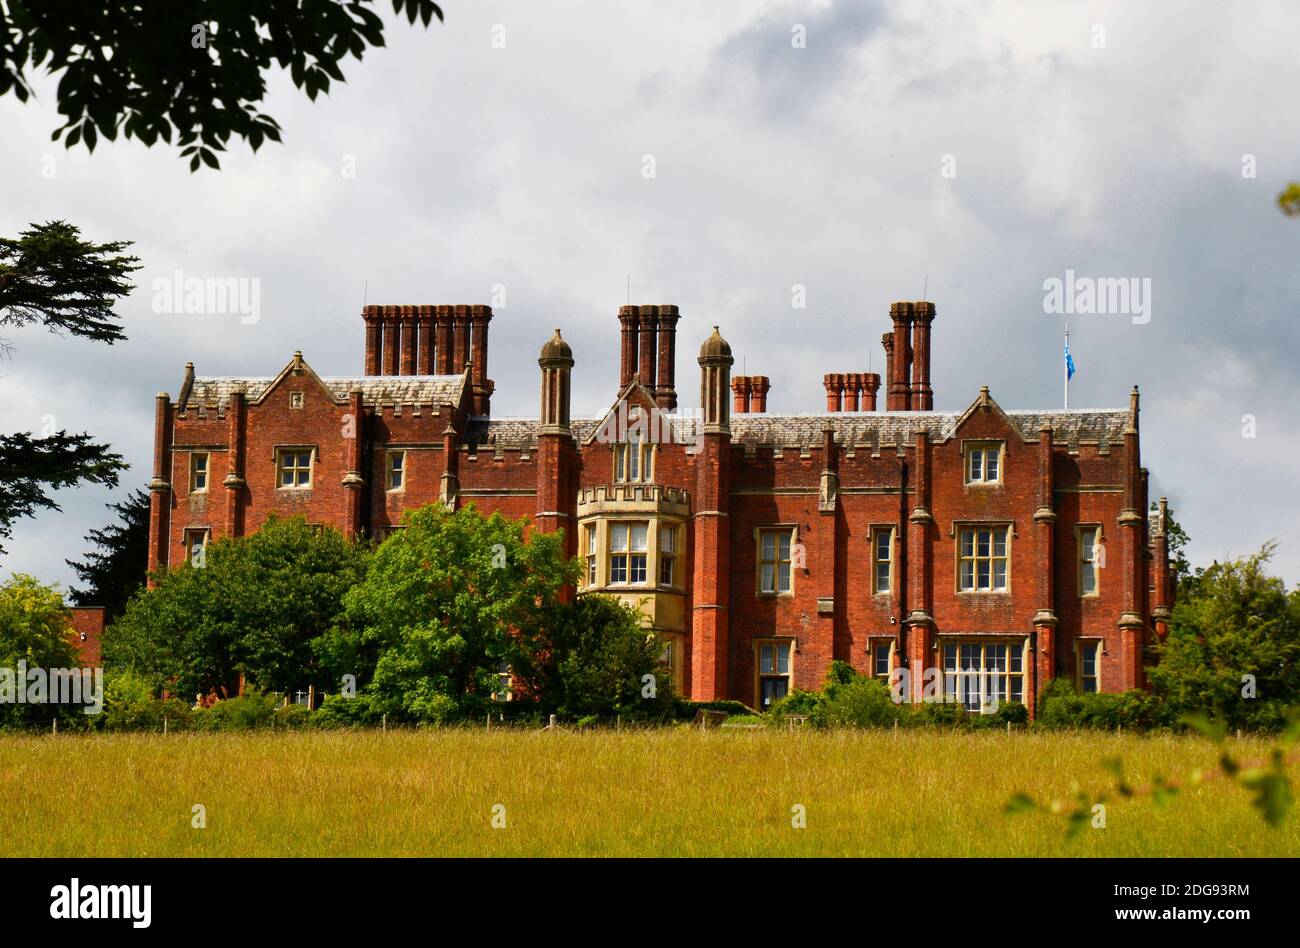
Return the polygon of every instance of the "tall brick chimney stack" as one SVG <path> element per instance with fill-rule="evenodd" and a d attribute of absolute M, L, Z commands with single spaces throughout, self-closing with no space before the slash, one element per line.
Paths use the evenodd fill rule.
<path fill-rule="evenodd" d="M 863 373 L 861 377 L 862 381 L 862 400 L 859 408 L 864 411 L 877 411 L 877 394 L 881 384 L 881 376 L 877 373 Z"/>
<path fill-rule="evenodd" d="M 466 365 L 470 358 L 469 341 L 470 326 L 469 319 L 469 306 L 458 304 L 453 307 L 452 321 L 453 331 L 453 374 L 463 373 Z"/>
<path fill-rule="evenodd" d="M 894 379 L 894 334 L 890 332 L 882 335 L 881 341 L 886 357 L 886 372 L 884 377 L 885 393 L 885 410 L 893 410 L 893 404 L 892 387 Z"/>
<path fill-rule="evenodd" d="M 381 306 L 383 331 L 383 346 L 381 374 L 386 375 L 397 375 L 399 371 L 399 355 L 398 346 L 400 335 L 400 323 L 396 306 Z"/>
<path fill-rule="evenodd" d="M 489 325 L 492 316 L 491 306 L 478 304 L 424 305 L 367 305 L 361 310 L 365 328 L 365 357 L 364 374 L 369 375 L 457 375 L 471 369 L 472 412 L 486 416 L 494 384 L 487 376 Z"/>
<path fill-rule="evenodd" d="M 827 400 L 827 412 L 841 412 L 841 401 L 845 383 L 843 375 L 835 373 L 828 373 L 823 376 Z"/>
<path fill-rule="evenodd" d="M 400 309 L 401 336 L 400 343 L 400 358 L 399 373 L 403 375 L 414 375 L 416 367 L 416 313 L 417 307 L 409 305 L 402 305 Z"/>
<path fill-rule="evenodd" d="M 675 388 L 675 348 L 676 326 L 680 316 L 677 306 L 666 304 L 655 307 L 657 320 L 657 377 L 654 388 L 655 400 L 658 407 L 666 411 L 674 411 L 677 406 L 677 396 Z"/>
<path fill-rule="evenodd" d="M 859 412 L 859 390 L 861 386 L 861 373 L 849 373 L 844 376 L 845 380 L 843 410 L 847 412 Z"/>
<path fill-rule="evenodd" d="M 492 317 L 492 311 L 490 306 L 479 304 L 468 306 L 469 325 L 471 330 L 470 351 L 472 410 L 476 415 L 488 415 L 490 410 L 490 397 L 494 389 L 494 382 L 487 377 L 489 324 Z"/>
<path fill-rule="evenodd" d="M 931 325 L 936 315 L 935 304 L 931 302 L 920 301 L 913 304 L 913 346 L 914 369 L 910 387 L 911 409 L 915 411 L 933 411 L 933 393 L 930 377 Z"/>
<path fill-rule="evenodd" d="M 751 392 L 749 376 L 737 376 L 731 380 L 731 388 L 734 396 L 733 405 L 733 413 L 740 414 L 748 412 Z"/>
<path fill-rule="evenodd" d="M 892 355 L 892 370 L 888 391 L 887 409 L 891 411 L 908 411 L 911 406 L 911 380 L 913 355 L 910 335 L 914 312 L 913 302 L 901 301 L 891 304 L 890 314 L 894 324 Z"/>
<path fill-rule="evenodd" d="M 454 332 L 452 307 L 447 305 L 437 305 L 435 309 L 435 337 L 434 374 L 445 375 L 456 374 L 453 365 L 453 350 L 452 341 Z"/>
<path fill-rule="evenodd" d="M 734 397 L 733 411 L 738 414 L 743 413 L 765 413 L 767 394 L 770 389 L 770 379 L 765 376 L 737 376 L 731 380 L 731 387 Z"/>
<path fill-rule="evenodd" d="M 638 345 L 639 358 L 637 372 L 642 385 L 653 392 L 655 386 L 657 318 L 648 306 L 638 307 L 639 338 Z"/>
<path fill-rule="evenodd" d="M 621 324 L 621 345 L 619 386 L 620 390 L 628 384 L 637 370 L 638 361 L 639 317 L 638 307 L 628 305 L 620 307 L 618 317 Z"/>
<path fill-rule="evenodd" d="M 373 305 L 365 305 L 362 314 L 365 325 L 365 351 L 364 374 L 368 376 L 376 376 L 381 374 L 381 367 L 380 362 L 381 356 L 382 334 L 381 307 Z"/>
<path fill-rule="evenodd" d="M 418 343 L 416 373 L 420 375 L 434 374 L 434 341 L 433 324 L 435 308 L 430 305 L 419 305 L 417 309 L 418 335 Z"/>
<path fill-rule="evenodd" d="M 877 395 L 881 382 L 881 376 L 876 373 L 832 373 L 824 375 L 824 385 L 827 396 L 827 410 L 831 412 L 846 411 L 875 411 L 877 406 Z M 884 339 L 892 341 L 892 336 L 887 335 Z"/>

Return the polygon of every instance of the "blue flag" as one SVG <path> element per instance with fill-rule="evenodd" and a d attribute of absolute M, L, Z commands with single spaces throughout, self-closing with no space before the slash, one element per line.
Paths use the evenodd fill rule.
<path fill-rule="evenodd" d="M 1065 342 L 1064 355 L 1067 374 L 1067 381 L 1076 373 L 1075 365 L 1069 350 L 1068 337 Z"/>

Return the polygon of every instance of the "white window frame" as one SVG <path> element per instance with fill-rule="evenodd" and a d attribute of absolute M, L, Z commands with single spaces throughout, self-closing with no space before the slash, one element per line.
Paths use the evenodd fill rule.
<path fill-rule="evenodd" d="M 755 705 L 761 711 L 767 710 L 770 704 L 794 690 L 795 641 L 788 638 L 762 638 L 754 640 L 755 680 Z M 785 691 L 770 702 L 764 705 L 764 681 L 785 680 Z M 771 659 L 770 666 L 765 666 L 766 649 L 771 649 Z M 785 672 L 780 671 L 782 652 L 784 652 Z"/>
<path fill-rule="evenodd" d="M 208 493 L 211 475 L 211 453 L 206 451 L 192 451 L 190 455 L 189 485 L 189 493 Z M 199 472 L 198 465 L 201 458 L 203 469 Z M 199 478 L 203 479 L 200 487 Z"/>
<path fill-rule="evenodd" d="M 888 683 L 893 664 L 896 641 L 891 639 L 875 639 L 870 641 L 870 651 L 869 655 L 870 669 L 870 676 Z M 884 671 L 880 669 L 881 649 L 884 649 Z"/>
<path fill-rule="evenodd" d="M 600 521 L 584 525 L 585 539 L 585 548 L 584 552 L 585 566 L 584 571 L 585 587 L 595 587 L 599 585 L 599 542 L 598 531 L 600 527 Z"/>
<path fill-rule="evenodd" d="M 997 485 L 1003 483 L 1004 465 L 1004 442 L 969 442 L 965 445 L 964 468 L 964 480 L 967 485 Z M 989 476 L 990 460 L 995 471 L 994 476 Z"/>
<path fill-rule="evenodd" d="M 1080 693 L 1101 693 L 1101 661 L 1104 642 L 1099 639 L 1082 639 L 1076 642 L 1076 684 Z M 1085 675 L 1085 658 L 1090 652 L 1093 664 L 1093 675 Z M 1086 684 L 1090 679 L 1093 684 L 1093 690 L 1089 691 Z"/>
<path fill-rule="evenodd" d="M 896 529 L 893 525 L 872 527 L 870 536 L 871 550 L 870 556 L 872 593 L 877 596 L 885 596 L 892 593 L 894 586 L 894 570 L 896 543 Z M 886 539 L 885 549 L 886 555 L 884 559 L 880 559 L 880 539 L 883 535 Z M 880 566 L 885 566 L 885 580 L 883 589 L 880 583 Z"/>
<path fill-rule="evenodd" d="M 277 449 L 276 458 L 276 489 L 281 490 L 308 490 L 312 488 L 315 460 L 315 449 L 310 447 L 283 447 Z M 284 484 L 284 473 L 293 473 L 295 483 Z M 296 459 L 303 454 L 307 455 L 307 463 L 305 467 L 297 464 Z M 306 483 L 297 483 L 297 475 L 305 470 L 307 477 Z M 292 465 L 286 465 L 285 459 L 292 455 L 296 462 Z"/>
<path fill-rule="evenodd" d="M 795 528 L 788 526 L 764 526 L 756 528 L 756 587 L 758 596 L 769 597 L 792 596 L 794 591 L 794 552 L 797 536 Z M 768 535 L 775 537 L 772 559 L 766 558 L 765 539 Z M 766 588 L 764 570 L 768 564 L 772 564 L 772 579 L 771 588 Z M 787 542 L 788 548 L 784 558 L 781 553 L 782 538 Z M 785 570 L 786 589 L 781 588 L 782 566 Z"/>
<path fill-rule="evenodd" d="M 992 698 L 996 696 L 998 704 L 1010 701 L 1024 704 L 1027 677 L 1025 647 L 1025 641 L 991 638 L 982 639 L 957 639 L 942 641 L 940 646 L 945 702 L 957 702 L 960 693 L 961 703 L 968 712 L 977 713 L 992 705 Z"/>
<path fill-rule="evenodd" d="M 1104 561 L 1104 552 L 1098 558 L 1098 549 L 1103 541 L 1101 524 L 1081 524 L 1076 527 L 1076 553 L 1078 560 L 1078 570 L 1077 574 L 1078 592 L 1081 598 L 1096 598 L 1100 596 L 1101 565 Z M 1087 547 L 1085 541 L 1090 534 L 1092 542 L 1090 556 L 1086 554 Z M 1090 573 L 1092 578 L 1092 590 L 1086 589 L 1086 578 Z"/>
<path fill-rule="evenodd" d="M 1012 533 L 1010 524 L 991 523 L 987 524 L 966 523 L 958 525 L 956 531 L 956 585 L 958 594 L 1005 594 L 1010 592 L 1011 576 L 1011 551 Z M 988 586 L 981 585 L 980 565 L 987 562 L 988 568 Z M 988 531 L 988 553 L 981 553 L 981 534 Z M 997 555 L 999 532 L 1001 536 L 1003 554 Z M 997 582 L 999 561 L 1002 566 L 1002 583 Z M 967 572 L 965 566 L 970 563 L 970 585 L 966 584 Z M 966 541 L 968 535 L 972 538 L 969 547 Z"/>
<path fill-rule="evenodd" d="M 182 537 L 182 545 L 185 552 L 185 560 L 193 566 L 195 555 L 194 550 L 195 546 L 201 547 L 205 554 L 211 538 L 211 527 L 191 527 L 184 529 Z M 201 538 L 197 544 L 191 538 L 198 534 Z"/>
<path fill-rule="evenodd" d="M 385 452 L 385 483 L 387 492 L 401 492 L 405 491 L 406 477 L 405 479 L 407 454 L 406 450 L 390 450 Z M 395 470 L 393 465 L 395 459 L 401 461 Z"/>
<path fill-rule="evenodd" d="M 680 579 L 677 568 L 680 556 L 680 532 L 678 524 L 661 522 L 658 526 L 658 562 L 656 568 L 658 586 L 672 589 L 680 587 Z M 668 575 L 665 579 L 665 567 L 668 571 Z"/>
<path fill-rule="evenodd" d="M 617 520 L 608 522 L 608 536 L 609 586 L 646 586 L 649 574 L 649 520 Z M 634 529 L 639 527 L 644 531 L 642 537 L 642 546 L 637 550 L 634 540 Z M 616 539 L 621 529 L 627 546 L 621 548 L 617 545 L 620 541 Z M 639 564 L 640 579 L 635 578 Z M 620 579 L 614 578 L 621 572 L 624 578 Z M 620 571 L 617 561 L 622 561 L 622 567 Z"/>

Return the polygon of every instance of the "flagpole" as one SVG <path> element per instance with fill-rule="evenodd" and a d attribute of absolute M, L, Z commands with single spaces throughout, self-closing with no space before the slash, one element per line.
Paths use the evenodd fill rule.
<path fill-rule="evenodd" d="M 1064 409 L 1068 411 L 1069 364 L 1067 360 L 1063 360 L 1064 386 Z M 1065 331 L 1065 351 L 1068 353 L 1069 332 L 1067 323 Z"/>

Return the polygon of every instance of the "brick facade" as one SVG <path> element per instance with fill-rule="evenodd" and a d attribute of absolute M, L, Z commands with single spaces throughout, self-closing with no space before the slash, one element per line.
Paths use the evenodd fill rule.
<path fill-rule="evenodd" d="M 483 306 L 366 306 L 364 376 L 320 377 L 299 354 L 275 377 L 203 378 L 188 365 L 180 395 L 157 397 L 150 567 L 179 564 L 204 539 L 253 531 L 273 512 L 376 537 L 399 525 L 402 510 L 435 501 L 531 519 L 537 529 L 566 531 L 569 551 L 584 559 L 584 588 L 610 592 L 636 605 L 667 642 L 678 688 L 696 699 L 734 699 L 756 706 L 790 688 L 817 689 L 835 658 L 870 674 L 905 667 L 913 702 L 923 699 L 928 669 L 977 671 L 959 678 L 987 696 L 1021 697 L 1031 709 L 1048 679 L 1062 676 L 1107 692 L 1143 687 L 1143 648 L 1166 631 L 1171 598 L 1163 513 L 1147 518 L 1147 473 L 1140 465 L 1138 392 L 1116 410 L 1004 411 L 985 387 L 963 412 L 934 411 L 930 359 L 934 304 L 903 302 L 890 306 L 886 374 L 827 373 L 827 412 L 767 413 L 768 377 L 731 377 L 732 353 L 716 327 L 700 349 L 700 408 L 678 412 L 674 372 L 678 308 L 665 305 L 620 307 L 621 348 L 616 399 L 606 418 L 572 419 L 569 414 L 571 351 L 558 329 L 540 352 L 540 418 L 491 419 L 487 361 L 490 308 Z"/>
<path fill-rule="evenodd" d="M 102 639 L 105 623 L 105 611 L 103 607 L 73 607 L 69 609 L 68 622 L 68 638 L 76 650 L 79 663 L 87 667 L 100 665 Z"/>

